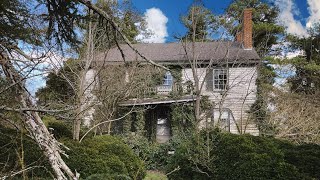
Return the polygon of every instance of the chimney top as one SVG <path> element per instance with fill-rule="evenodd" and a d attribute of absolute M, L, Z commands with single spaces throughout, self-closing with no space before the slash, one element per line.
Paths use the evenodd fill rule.
<path fill-rule="evenodd" d="M 249 50 L 250 50 L 253 48 L 252 31 L 252 8 L 247 8 L 243 10 L 242 25 L 242 29 L 241 31 L 237 33 L 236 38 L 237 41 L 243 43 L 243 45 L 244 49 Z"/>

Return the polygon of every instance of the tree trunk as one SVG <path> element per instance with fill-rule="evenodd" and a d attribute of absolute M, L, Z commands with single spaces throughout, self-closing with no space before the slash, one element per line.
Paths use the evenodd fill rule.
<path fill-rule="evenodd" d="M 60 148 L 60 143 L 54 138 L 52 134 L 50 134 L 37 112 L 33 111 L 21 111 L 21 115 L 24 117 L 25 121 L 26 127 L 32 138 L 36 141 L 39 146 L 44 152 L 45 155 L 48 159 L 51 166 L 54 171 L 56 179 L 60 180 L 67 179 L 66 173 L 70 179 L 77 179 L 77 178 L 63 160 L 60 155 L 60 153 L 64 153 Z M 7 78 L 11 83 L 16 84 L 17 90 L 19 94 L 16 99 L 20 102 L 20 108 L 32 108 L 33 104 L 29 94 L 25 87 L 24 83 L 20 81 L 22 78 L 20 75 L 15 69 L 8 57 L 6 52 L 2 49 L 0 49 L 0 64 Z"/>
<path fill-rule="evenodd" d="M 74 121 L 73 128 L 73 139 L 79 141 L 80 139 L 80 133 L 81 125 L 83 118 L 83 114 L 88 110 L 86 106 L 89 105 L 88 99 L 86 99 L 85 92 L 89 88 L 84 86 L 86 86 L 86 76 L 88 71 L 89 71 L 93 57 L 94 42 L 93 41 L 93 34 L 94 28 L 91 21 L 89 21 L 88 28 L 88 32 L 87 45 L 85 55 L 85 63 L 84 67 L 81 71 L 79 78 L 79 88 L 77 93 L 78 103 L 78 107 L 76 110 L 76 117 Z M 90 16 L 92 14 L 89 8 L 89 12 Z"/>

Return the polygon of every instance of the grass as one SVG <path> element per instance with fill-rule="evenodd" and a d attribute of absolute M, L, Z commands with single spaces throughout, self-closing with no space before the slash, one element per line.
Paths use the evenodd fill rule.
<path fill-rule="evenodd" d="M 166 180 L 168 179 L 164 173 L 157 171 L 147 171 L 147 174 L 144 180 Z"/>

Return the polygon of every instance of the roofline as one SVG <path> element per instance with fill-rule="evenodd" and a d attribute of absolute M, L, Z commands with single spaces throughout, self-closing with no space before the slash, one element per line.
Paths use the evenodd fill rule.
<path fill-rule="evenodd" d="M 209 61 L 215 61 L 211 64 L 223 64 L 221 65 L 230 64 L 256 64 L 261 62 L 261 59 L 252 59 L 240 60 L 242 59 L 234 60 L 230 60 L 228 61 L 224 60 L 220 59 L 222 60 L 197 60 L 199 61 L 203 61 L 198 63 L 200 65 L 207 65 L 211 62 Z M 91 63 L 104 63 L 104 65 L 122 65 L 126 63 L 134 63 L 134 62 L 142 64 L 149 64 L 149 63 L 143 60 L 138 60 L 140 61 L 125 61 L 127 62 L 121 61 L 94 61 Z M 163 65 L 187 65 L 191 63 L 187 60 L 175 60 L 157 61 L 155 60 L 156 63 Z"/>

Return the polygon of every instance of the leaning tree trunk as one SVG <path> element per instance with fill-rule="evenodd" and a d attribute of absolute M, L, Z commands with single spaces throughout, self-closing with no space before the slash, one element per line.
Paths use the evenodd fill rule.
<path fill-rule="evenodd" d="M 77 179 L 77 178 L 63 160 L 60 155 L 60 154 L 64 152 L 60 149 L 60 144 L 49 132 L 43 123 L 40 117 L 36 111 L 29 111 L 25 110 L 20 112 L 25 121 L 26 127 L 32 138 L 36 141 L 39 146 L 44 152 L 45 155 L 48 159 L 51 166 L 54 171 L 56 179 L 61 180 L 67 179 L 66 175 L 71 179 Z M 26 109 L 31 108 L 32 110 L 33 105 L 32 101 L 28 92 L 25 87 L 24 83 L 22 82 L 22 78 L 19 73 L 18 73 L 9 59 L 6 52 L 2 49 L 0 49 L 0 64 L 3 70 L 6 77 L 12 84 L 16 84 L 16 86 L 18 93 L 17 99 L 20 103 L 21 109 Z"/>

